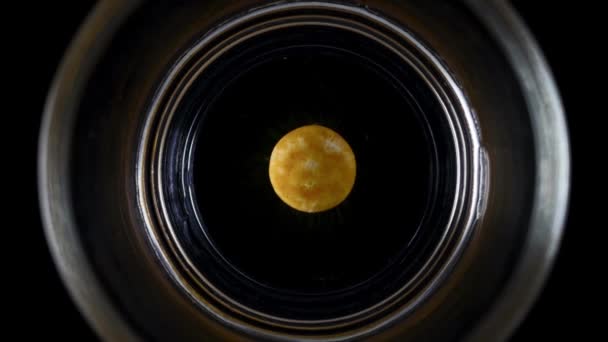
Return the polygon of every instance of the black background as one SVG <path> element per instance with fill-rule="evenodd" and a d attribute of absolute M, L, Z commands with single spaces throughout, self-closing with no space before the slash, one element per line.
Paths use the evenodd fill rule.
<path fill-rule="evenodd" d="M 15 169 L 24 182 L 15 181 L 19 191 L 12 202 L 17 208 L 7 216 L 17 219 L 10 229 L 26 235 L 19 241 L 4 240 L 5 244 L 18 246 L 19 263 L 12 259 L 6 259 L 17 266 L 17 271 L 9 270 L 11 277 L 3 277 L 3 283 L 12 283 L 20 293 L 13 298 L 3 298 L 6 302 L 16 304 L 13 309 L 6 309 L 12 326 L 23 340 L 42 338 L 85 341 L 97 339 L 74 306 L 58 277 L 46 246 L 39 217 L 36 184 L 36 154 L 40 115 L 50 82 L 65 48 L 94 2 L 90 1 L 62 2 L 69 5 L 58 6 L 58 2 L 42 1 L 25 8 L 3 13 L 16 19 L 11 28 L 5 32 L 18 39 L 6 49 L 9 56 L 28 66 L 19 69 L 18 81 L 11 84 L 19 99 L 18 111 L 10 115 L 25 122 L 4 127 L 3 132 L 14 126 L 20 141 L 25 141 L 16 152 L 23 160 L 16 160 L 6 165 L 23 165 Z M 595 138 L 584 126 L 599 114 L 591 103 L 591 90 L 586 81 L 595 77 L 594 63 L 602 57 L 598 45 L 601 41 L 593 39 L 591 34 L 601 23 L 591 19 L 594 9 L 567 1 L 545 1 L 513 0 L 514 5 L 518 8 L 542 47 L 554 73 L 564 100 L 569 124 L 573 158 L 573 169 L 571 203 L 567 227 L 556 265 L 543 292 L 527 318 L 513 337 L 513 341 L 545 340 L 575 336 L 577 340 L 586 340 L 591 334 L 593 315 L 587 308 L 594 291 L 586 285 L 597 282 L 591 275 L 598 270 L 586 259 L 591 248 L 585 246 L 586 239 L 600 234 L 585 227 L 602 230 L 602 224 L 588 224 L 584 217 L 596 201 L 589 201 L 583 189 L 595 187 L 592 168 L 583 170 L 581 157 L 591 142 L 582 143 L 583 139 Z"/>

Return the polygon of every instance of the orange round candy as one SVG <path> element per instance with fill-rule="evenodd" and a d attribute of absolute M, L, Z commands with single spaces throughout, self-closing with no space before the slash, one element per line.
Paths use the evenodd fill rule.
<path fill-rule="evenodd" d="M 296 129 L 288 133 L 278 141 L 271 154 L 269 166 L 269 175 L 272 186 L 277 195 L 287 204 L 294 209 L 309 213 L 315 213 L 325 211 L 336 207 L 346 199 L 354 185 L 356 174 L 356 163 L 354 153 L 346 141 L 336 132 L 328 128 L 318 125 L 308 125 Z"/>

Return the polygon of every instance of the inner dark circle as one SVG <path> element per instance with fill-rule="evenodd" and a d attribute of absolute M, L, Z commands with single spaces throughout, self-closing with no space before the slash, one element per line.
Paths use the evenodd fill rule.
<path fill-rule="evenodd" d="M 269 287 L 306 293 L 323 293 L 350 287 L 369 279 L 391 265 L 408 246 L 418 231 L 430 198 L 433 178 L 431 146 L 417 109 L 382 68 L 362 56 L 344 50 L 322 45 L 297 45 L 283 48 L 265 56 L 225 84 L 212 103 L 201 113 L 193 159 L 194 198 L 205 233 L 222 256 L 234 267 L 253 280 Z M 354 188 L 346 200 L 332 210 L 314 214 L 300 212 L 289 207 L 274 192 L 268 177 L 269 158 L 275 144 L 283 135 L 297 127 L 318 123 L 337 132 L 352 146 L 357 162 L 357 174 Z"/>

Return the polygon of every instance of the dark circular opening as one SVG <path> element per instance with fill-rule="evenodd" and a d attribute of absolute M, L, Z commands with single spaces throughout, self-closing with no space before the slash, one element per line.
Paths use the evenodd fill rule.
<path fill-rule="evenodd" d="M 427 260 L 445 228 L 445 214 L 441 209 L 451 203 L 453 196 L 449 190 L 455 166 L 443 109 L 431 88 L 404 60 L 382 45 L 361 35 L 337 28 L 305 26 L 272 31 L 248 40 L 227 51 L 193 82 L 179 103 L 167 134 L 163 179 L 166 201 L 176 235 L 195 268 L 224 293 L 240 303 L 265 313 L 296 319 L 325 319 L 357 312 L 385 298 L 405 285 Z M 354 188 L 346 200 L 332 210 L 314 214 L 299 212 L 286 205 L 273 191 L 268 175 L 269 157 L 276 142 L 289 131 L 309 123 L 323 125 L 341 134 L 353 149 L 357 162 L 357 175 Z"/>
<path fill-rule="evenodd" d="M 412 106 L 386 75 L 361 56 L 327 46 L 300 46 L 296 45 L 270 54 L 234 78 L 206 110 L 200 124 L 193 171 L 197 206 L 211 240 L 226 259 L 245 274 L 265 285 L 281 289 L 312 293 L 338 290 L 365 281 L 388 265 L 416 234 L 431 196 L 432 150 Z M 355 186 L 345 202 L 330 211 L 315 214 L 303 213 L 290 208 L 274 193 L 268 177 L 268 163 L 273 147 L 283 135 L 296 128 L 311 124 L 319 124 L 335 130 L 349 142 L 355 154 L 358 168 Z"/>

